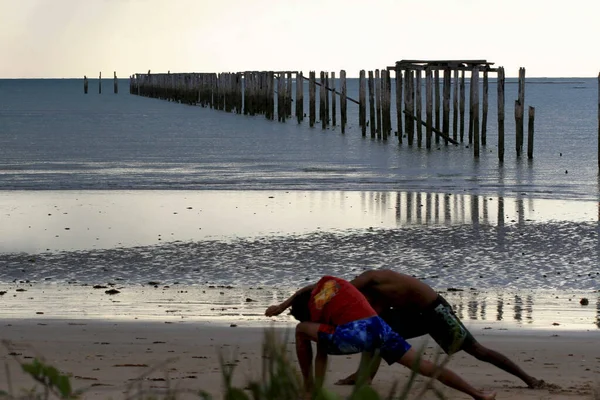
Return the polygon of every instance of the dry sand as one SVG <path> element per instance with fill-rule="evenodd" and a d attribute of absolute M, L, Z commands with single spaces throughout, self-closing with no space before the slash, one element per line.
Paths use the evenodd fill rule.
<path fill-rule="evenodd" d="M 10 348 L 0 348 L 0 363 L 8 365 L 9 377 L 4 372 L 0 374 L 0 388 L 7 391 L 9 379 L 14 393 L 19 388 L 29 388 L 33 386 L 32 380 L 21 372 L 15 359 L 27 362 L 41 355 L 47 362 L 72 375 L 72 381 L 76 389 L 87 388 L 84 399 L 123 398 L 141 388 L 159 392 L 168 387 L 179 389 L 203 389 L 214 394 L 219 394 L 222 381 L 218 357 L 219 351 L 238 365 L 234 383 L 243 387 L 248 378 L 260 374 L 262 344 L 265 324 L 242 322 L 237 326 L 204 322 L 142 322 L 99 320 L 21 319 L 0 319 L 0 338 L 10 341 Z M 480 389 L 498 391 L 498 399 L 592 399 L 594 389 L 600 387 L 600 354 L 596 332 L 554 332 L 538 330 L 514 330 L 510 332 L 492 329 L 475 333 L 482 343 L 509 356 L 531 374 L 562 387 L 555 390 L 531 390 L 515 377 L 462 353 L 455 356 L 448 365 Z M 357 365 L 359 356 L 331 356 L 326 386 L 341 394 L 348 394 L 351 388 L 334 386 L 332 382 L 352 372 Z M 387 393 L 394 381 L 405 382 L 409 371 L 400 365 L 382 366 L 373 386 L 382 393 Z M 449 399 L 467 399 L 464 395 L 447 388 L 445 392 Z M 426 355 L 432 358 L 437 351 L 432 342 L 427 342 Z M 282 334 L 294 325 L 281 323 L 275 325 Z M 420 338 L 410 342 L 418 347 L 425 342 Z M 291 343 L 289 348 L 291 360 L 296 361 Z M 413 393 L 418 391 L 424 381 L 420 380 Z M 430 394 L 427 399 L 435 398 Z"/>

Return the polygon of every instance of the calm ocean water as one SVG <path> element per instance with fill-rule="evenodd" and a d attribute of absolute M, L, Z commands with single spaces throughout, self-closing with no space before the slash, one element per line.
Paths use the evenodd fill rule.
<path fill-rule="evenodd" d="M 436 288 L 589 291 L 600 289 L 600 242 L 598 238 L 597 79 L 527 79 L 526 104 L 536 108 L 534 161 L 515 158 L 513 106 L 518 84 L 509 78 L 506 87 L 506 154 L 503 166 L 497 160 L 496 86 L 491 83 L 488 143 L 476 161 L 467 145 L 447 146 L 442 143 L 430 150 L 398 144 L 395 136 L 386 142 L 361 137 L 356 104 L 348 103 L 348 131 L 343 136 L 337 126 L 324 131 L 293 120 L 283 123 L 129 95 L 127 81 L 121 79 L 119 95 L 112 94 L 112 82 L 104 81 L 102 96 L 97 93 L 97 81 L 90 82 L 90 94 L 83 95 L 82 80 L 0 80 L 0 285 L 29 281 L 47 284 L 95 284 L 109 281 L 137 285 L 157 280 L 165 284 L 297 287 L 321 274 L 331 273 L 350 278 L 365 268 L 392 267 L 419 276 Z M 257 310 L 288 291 L 263 293 Z M 357 79 L 349 80 L 349 97 L 358 98 Z"/>
<path fill-rule="evenodd" d="M 598 196 L 597 138 L 597 79 L 528 79 L 526 90 L 526 105 L 536 107 L 534 160 L 516 159 L 514 148 L 514 120 L 513 107 L 517 94 L 517 83 L 509 78 L 506 85 L 506 159 L 501 167 L 497 159 L 496 86 L 490 84 L 490 106 L 487 147 L 483 148 L 480 160 L 475 161 L 467 145 L 453 146 L 438 145 L 433 151 L 398 145 L 394 137 L 386 143 L 361 137 L 358 125 L 358 106 L 349 102 L 348 131 L 343 137 L 337 127 L 324 131 L 291 121 L 280 123 L 265 120 L 263 116 L 247 117 L 129 95 L 127 80 L 120 80 L 120 95 L 112 95 L 112 81 L 104 80 L 103 95 L 97 94 L 97 82 L 90 81 L 90 94 L 83 95 L 82 80 L 0 80 L 0 186 L 3 190 L 122 189 L 204 190 L 208 189 L 393 190 L 417 190 L 506 195 L 524 192 L 539 197 L 596 200 Z M 357 79 L 349 80 L 349 96 L 357 99 Z"/>

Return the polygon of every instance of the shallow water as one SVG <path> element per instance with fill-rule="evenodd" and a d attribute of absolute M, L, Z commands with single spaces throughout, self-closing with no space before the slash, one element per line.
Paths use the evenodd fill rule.
<path fill-rule="evenodd" d="M 495 83 L 491 82 L 487 137 L 488 145 L 482 149 L 480 159 L 475 162 L 468 141 L 458 146 L 436 145 L 433 150 L 397 144 L 396 136 L 385 142 L 362 137 L 358 125 L 358 106 L 349 103 L 348 132 L 341 136 L 339 127 L 309 128 L 307 120 L 299 125 L 293 120 L 283 123 L 265 120 L 263 116 L 249 117 L 126 94 L 83 94 L 81 80 L 0 80 L 0 189 L 52 190 L 111 189 L 194 190 L 220 189 L 239 190 L 400 190 L 487 194 L 501 196 L 524 192 L 544 198 L 579 198 L 596 200 L 598 196 L 597 135 L 597 83 L 595 79 L 551 79 L 531 78 L 527 84 L 526 103 L 536 107 L 536 132 L 534 160 L 516 159 L 514 148 L 514 118 L 511 112 L 517 89 L 515 81 L 509 80 L 506 87 L 506 160 L 501 166 L 497 159 L 497 133 Z M 349 96 L 355 98 L 358 91 L 357 80 L 348 80 Z"/>

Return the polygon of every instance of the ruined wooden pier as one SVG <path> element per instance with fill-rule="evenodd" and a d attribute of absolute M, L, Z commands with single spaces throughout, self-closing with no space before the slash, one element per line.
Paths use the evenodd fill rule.
<path fill-rule="evenodd" d="M 494 63 L 483 60 L 400 60 L 394 65 L 372 71 L 360 70 L 359 75 L 358 99 L 348 97 L 346 70 L 341 70 L 337 79 L 335 73 L 310 71 L 307 77 L 300 71 L 249 71 L 230 73 L 142 73 L 130 76 L 130 93 L 160 99 L 247 115 L 263 115 L 268 119 L 283 122 L 294 117 L 301 124 L 306 117 L 311 128 L 319 121 L 322 129 L 339 125 L 342 134 L 346 133 L 348 101 L 358 106 L 358 122 L 362 135 L 384 140 L 396 135 L 398 143 L 430 149 L 442 141 L 447 145 L 467 142 L 477 159 L 480 155 L 481 147 L 487 145 L 488 115 L 488 82 L 491 74 L 496 74 L 497 90 L 498 159 L 503 162 L 505 151 L 504 144 L 505 98 L 504 94 L 505 76 L 504 67 L 493 67 Z M 521 156 L 523 152 L 525 93 L 525 68 L 519 70 L 519 89 L 514 109 L 516 155 Z M 533 108 L 529 108 L 528 157 L 533 157 Z M 466 82 L 470 85 L 469 104 L 465 104 L 466 94 Z M 395 113 L 397 126 L 392 128 L 392 109 Z M 308 98 L 308 114 L 305 110 L 305 91 Z M 396 97 L 392 99 L 392 86 Z"/>

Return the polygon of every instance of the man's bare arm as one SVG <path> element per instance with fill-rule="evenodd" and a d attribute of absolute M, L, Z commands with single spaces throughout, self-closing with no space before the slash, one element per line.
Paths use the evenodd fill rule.
<path fill-rule="evenodd" d="M 295 297 L 307 291 L 312 291 L 316 284 L 311 284 L 300 289 L 296 292 L 289 298 L 280 304 L 279 305 L 275 305 L 268 307 L 265 313 L 267 317 L 275 316 L 280 314 L 288 308 L 290 307 Z"/>

